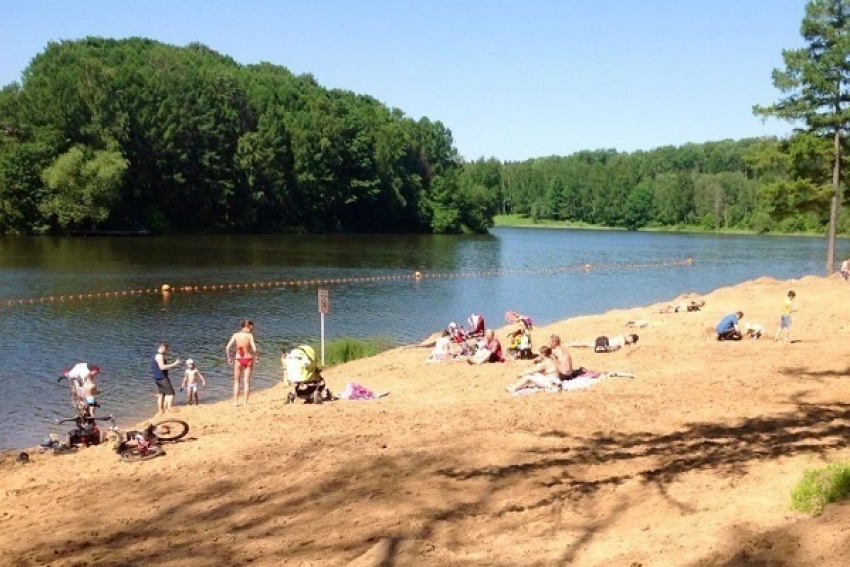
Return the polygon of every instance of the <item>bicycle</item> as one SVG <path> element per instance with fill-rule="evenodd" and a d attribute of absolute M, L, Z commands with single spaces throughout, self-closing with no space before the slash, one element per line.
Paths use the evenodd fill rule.
<path fill-rule="evenodd" d="M 56 435 L 49 435 L 41 444 L 42 450 L 53 449 L 54 453 L 58 453 L 84 446 L 98 445 L 106 440 L 107 432 L 118 432 L 112 415 L 99 418 L 95 418 L 85 414 L 79 414 L 73 418 L 53 421 L 57 425 L 64 423 L 73 422 L 76 428 L 68 431 L 66 441 L 61 441 Z M 97 422 L 109 421 L 112 425 L 105 431 L 101 430 Z"/>
<path fill-rule="evenodd" d="M 67 443 L 55 443 L 53 439 L 47 440 L 42 445 L 45 449 L 51 447 L 57 452 L 78 447 L 96 445 L 106 440 L 106 433 L 111 432 L 118 436 L 114 448 L 123 461 L 135 461 L 151 459 L 164 454 L 161 443 L 178 441 L 188 434 L 190 424 L 181 420 L 171 419 L 148 425 L 143 431 L 132 430 L 123 432 L 116 426 L 112 415 L 101 418 L 91 417 L 83 392 L 81 379 L 70 377 L 66 373 L 58 378 L 57 382 L 67 379 L 72 405 L 77 413 L 76 417 L 54 422 L 56 423 L 75 422 L 76 428 L 69 432 Z M 107 432 L 102 432 L 97 426 L 97 421 L 110 421 L 112 425 Z"/>
<path fill-rule="evenodd" d="M 143 431 L 132 430 L 122 434 L 116 431 L 119 435 L 118 441 L 113 448 L 120 456 L 121 460 L 127 462 L 149 460 L 164 454 L 161 442 L 175 442 L 187 435 L 189 430 L 189 424 L 183 420 L 170 419 L 153 424 L 149 424 Z"/>

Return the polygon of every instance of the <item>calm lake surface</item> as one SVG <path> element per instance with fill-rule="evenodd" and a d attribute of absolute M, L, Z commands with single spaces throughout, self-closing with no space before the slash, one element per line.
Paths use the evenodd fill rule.
<path fill-rule="evenodd" d="M 372 280 L 321 285 L 330 290 L 331 313 L 326 316 L 326 340 L 342 337 L 386 337 L 399 344 L 417 342 L 452 321 L 464 324 L 470 312 L 481 312 L 492 327 L 502 326 L 507 309 L 529 314 L 540 326 L 572 316 L 670 300 L 683 292 L 703 292 L 766 275 L 781 279 L 823 274 L 826 243 L 824 238 L 695 235 L 546 229 L 499 228 L 484 236 L 401 236 L 365 235 L 178 237 L 156 238 L 0 238 L 0 331 L 2 335 L 0 378 L 5 388 L 0 400 L 0 449 L 36 445 L 47 432 L 65 433 L 68 427 L 51 425 L 52 420 L 73 416 L 66 388 L 55 383 L 62 370 L 81 360 L 101 366 L 99 415 L 114 414 L 120 427 L 152 417 L 155 407 L 149 361 L 159 341 L 171 342 L 173 355 L 194 360 L 210 384 L 200 392 L 202 403 L 228 398 L 231 384 L 223 348 L 241 318 L 252 318 L 261 357 L 254 376 L 255 388 L 267 387 L 280 380 L 279 346 L 306 342 L 318 347 L 317 285 L 306 284 L 187 293 L 133 295 L 30 305 L 8 305 L 8 300 L 157 288 L 166 283 L 177 287 L 333 279 L 368 278 Z M 592 264 L 592 271 L 572 269 L 542 274 L 540 270 Z M 172 382 L 179 386 L 183 369 L 172 370 Z M 691 266 L 662 264 L 693 257 Z M 463 277 L 431 278 L 431 274 L 466 273 Z M 838 258 L 844 257 L 850 244 L 839 241 Z M 408 277 L 418 270 L 427 276 L 419 281 Z M 473 276 L 469 273 L 490 271 L 496 275 Z M 654 267 L 626 267 L 650 262 Z M 404 275 L 407 279 L 376 279 Z"/>

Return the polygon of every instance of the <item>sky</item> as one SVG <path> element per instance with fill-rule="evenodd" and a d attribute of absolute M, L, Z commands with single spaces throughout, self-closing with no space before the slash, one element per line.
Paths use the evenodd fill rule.
<path fill-rule="evenodd" d="M 344 89 L 371 96 L 413 118 L 438 120 L 451 130 L 457 151 L 467 160 L 494 157 L 505 162 L 605 148 L 631 152 L 664 146 L 761 136 L 783 136 L 792 132 L 790 123 L 753 117 L 752 105 L 776 102 L 782 94 L 772 85 L 771 70 L 784 67 L 781 51 L 804 46 L 799 31 L 805 8 L 805 0 L 439 0 L 177 0 L 1 0 L 0 5 L 0 86 L 21 80 L 28 63 L 51 42 L 95 36 L 114 38 L 145 37 L 181 47 L 197 41 L 246 65 L 265 61 L 314 76 L 323 87 Z"/>

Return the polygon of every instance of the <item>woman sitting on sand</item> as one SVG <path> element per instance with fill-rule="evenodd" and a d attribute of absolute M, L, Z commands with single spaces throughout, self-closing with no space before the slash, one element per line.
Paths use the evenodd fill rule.
<path fill-rule="evenodd" d="M 524 388 L 534 386 L 551 390 L 554 389 L 560 389 L 561 381 L 559 375 L 558 363 L 552 355 L 552 349 L 548 346 L 542 346 L 540 349 L 540 361 L 533 367 L 525 372 L 518 374 L 520 380 L 512 386 L 508 386 L 507 390 L 512 393 Z"/>
<path fill-rule="evenodd" d="M 451 360 L 452 356 L 451 343 L 451 337 L 448 330 L 444 330 L 441 337 L 437 339 L 433 351 L 426 360 L 426 362 L 438 362 Z"/>
<path fill-rule="evenodd" d="M 628 335 L 617 335 L 613 337 L 601 336 L 596 339 L 593 343 L 579 341 L 570 343 L 568 346 L 576 348 L 593 348 L 596 353 L 607 353 L 616 351 L 626 346 L 630 346 L 637 343 L 639 339 L 638 334 L 630 334 Z"/>

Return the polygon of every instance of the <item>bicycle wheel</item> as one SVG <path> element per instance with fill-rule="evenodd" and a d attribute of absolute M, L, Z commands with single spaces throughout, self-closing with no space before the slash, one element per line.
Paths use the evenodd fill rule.
<path fill-rule="evenodd" d="M 148 460 L 152 459 L 164 454 L 161 446 L 155 445 L 151 445 L 142 453 L 136 445 L 127 445 L 120 455 L 121 460 L 125 462 L 132 462 Z"/>
<path fill-rule="evenodd" d="M 165 420 L 154 425 L 152 432 L 159 441 L 175 441 L 180 439 L 187 435 L 189 430 L 189 425 L 187 422 L 180 420 Z"/>

